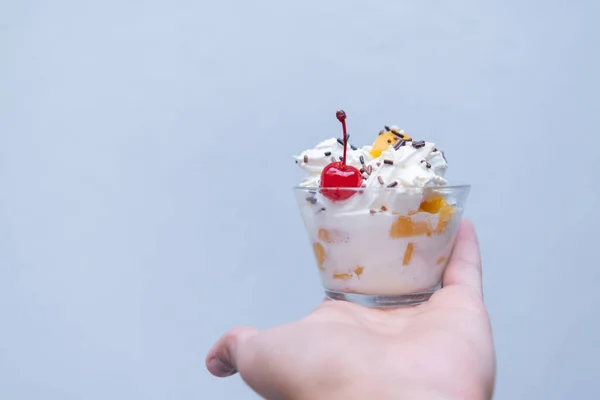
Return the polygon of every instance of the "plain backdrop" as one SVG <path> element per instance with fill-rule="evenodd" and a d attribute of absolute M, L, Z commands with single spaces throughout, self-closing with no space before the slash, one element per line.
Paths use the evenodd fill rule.
<path fill-rule="evenodd" d="M 473 184 L 466 214 L 478 227 L 484 261 L 485 300 L 491 314 L 498 356 L 497 399 L 600 399 L 599 297 L 600 263 L 598 241 L 599 168 L 600 1 L 511 1 L 191 0 L 151 1 L 1 0 L 0 5 L 0 400 L 142 399 L 257 399 L 238 377 L 221 380 L 207 374 L 203 360 L 211 344 L 230 327 L 244 323 L 265 328 L 304 316 L 323 296 L 309 245 L 291 190 L 301 176 L 291 156 L 325 138 L 340 135 L 334 111 L 345 108 L 354 143 L 369 144 L 384 124 L 401 126 L 414 136 L 434 142 L 447 154 L 452 182 Z"/>

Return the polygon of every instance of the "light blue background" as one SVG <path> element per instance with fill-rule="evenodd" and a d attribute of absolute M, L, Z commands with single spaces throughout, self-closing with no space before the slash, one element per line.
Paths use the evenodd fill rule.
<path fill-rule="evenodd" d="M 208 376 L 203 363 L 208 348 L 226 329 L 242 323 L 264 328 L 303 316 L 323 297 L 310 251 L 290 188 L 300 176 L 290 155 L 340 132 L 334 110 L 345 108 L 355 144 L 370 143 L 383 124 L 398 124 L 415 136 L 436 142 L 447 153 L 452 181 L 473 184 L 467 214 L 478 226 L 484 259 L 486 300 L 492 317 L 498 356 L 497 399 L 600 399 L 598 363 L 600 250 L 597 244 L 599 191 L 599 7 L 598 1 L 275 1 L 145 1 L 1 1 L 0 6 L 0 399 L 255 399 L 238 377 L 222 380 Z"/>

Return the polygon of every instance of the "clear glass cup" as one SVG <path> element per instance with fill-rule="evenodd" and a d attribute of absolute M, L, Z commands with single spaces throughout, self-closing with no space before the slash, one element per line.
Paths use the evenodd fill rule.
<path fill-rule="evenodd" d="M 427 301 L 432 294 L 441 287 L 443 273 L 451 254 L 459 224 L 470 189 L 469 185 L 462 186 L 371 188 L 293 188 L 309 238 L 323 286 L 328 297 L 335 300 L 343 300 L 371 307 L 393 307 L 418 304 Z M 340 193 L 350 191 L 348 200 L 332 201 L 325 196 L 327 191 Z"/>

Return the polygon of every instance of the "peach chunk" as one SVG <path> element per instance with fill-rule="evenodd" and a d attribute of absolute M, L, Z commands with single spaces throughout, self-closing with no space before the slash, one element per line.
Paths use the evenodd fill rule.
<path fill-rule="evenodd" d="M 412 221 L 410 217 L 400 216 L 392 225 L 390 229 L 390 236 L 393 238 L 400 238 L 410 236 L 413 234 L 413 226 Z"/>
<path fill-rule="evenodd" d="M 364 267 L 360 266 L 356 266 L 358 267 L 352 271 L 359 277 L 361 276 L 364 271 Z"/>
<path fill-rule="evenodd" d="M 403 266 L 405 266 L 409 264 L 411 260 L 414 249 L 414 244 L 412 243 L 408 243 L 407 248 L 406 248 L 403 260 Z"/>
<path fill-rule="evenodd" d="M 348 273 L 334 273 L 333 276 L 334 279 L 347 280 L 351 279 L 352 278 L 352 274 Z"/>
<path fill-rule="evenodd" d="M 436 263 L 439 265 L 440 264 L 444 263 L 446 259 L 446 257 L 442 256 L 440 257 L 439 257 Z"/>
<path fill-rule="evenodd" d="M 323 241 L 327 243 L 330 243 L 330 235 L 328 230 L 323 228 L 320 228 L 318 231 L 318 236 L 319 240 Z"/>
<path fill-rule="evenodd" d="M 325 262 L 326 258 L 325 250 L 321 244 L 317 242 L 313 243 L 313 252 L 314 252 L 317 263 L 318 268 L 322 271 L 326 270 L 323 266 L 324 262 Z"/>
<path fill-rule="evenodd" d="M 444 232 L 447 228 L 451 221 L 454 213 L 454 207 L 448 205 L 444 205 L 439 211 L 439 217 L 438 224 L 435 232 L 439 234 Z"/>
<path fill-rule="evenodd" d="M 376 139 L 371 148 L 370 154 L 375 158 L 379 157 L 383 151 L 388 150 L 389 146 L 394 144 L 399 138 L 390 131 L 380 134 Z"/>
<path fill-rule="evenodd" d="M 442 198 L 444 197 L 436 196 L 422 201 L 419 208 L 418 212 L 426 212 L 432 214 L 437 214 L 443 206 L 447 206 L 447 202 Z"/>
<path fill-rule="evenodd" d="M 440 196 L 435 196 L 428 199 L 422 201 L 417 212 L 424 212 L 432 214 L 438 214 L 438 224 L 435 230 L 435 233 L 439 234 L 443 232 L 448 226 L 452 218 L 454 211 L 454 207 L 450 205 Z"/>
<path fill-rule="evenodd" d="M 326 243 L 338 243 L 347 241 L 348 237 L 342 232 L 337 230 L 329 230 L 324 228 L 320 228 L 317 235 L 318 239 Z"/>
<path fill-rule="evenodd" d="M 415 222 L 409 217 L 404 216 L 400 216 L 392 225 L 390 229 L 389 234 L 391 238 L 399 238 L 422 235 L 425 234 L 428 236 L 431 236 L 431 228 L 428 222 Z"/>

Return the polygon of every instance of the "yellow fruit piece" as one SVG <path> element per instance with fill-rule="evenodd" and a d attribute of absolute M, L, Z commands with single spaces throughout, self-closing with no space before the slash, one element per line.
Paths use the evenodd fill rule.
<path fill-rule="evenodd" d="M 360 266 L 358 266 L 353 272 L 359 277 L 361 276 L 364 271 L 364 267 Z"/>
<path fill-rule="evenodd" d="M 447 204 L 443 198 L 444 197 L 432 197 L 432 198 L 424 200 L 421 203 L 418 212 L 426 212 L 432 214 L 437 214 L 443 206 L 447 206 Z"/>
<path fill-rule="evenodd" d="M 442 256 L 443 257 L 439 257 L 437 261 L 437 263 L 438 265 L 444 263 L 444 262 L 446 259 L 446 257 Z"/>
<path fill-rule="evenodd" d="M 410 236 L 413 234 L 413 228 L 412 221 L 410 217 L 400 216 L 392 225 L 390 229 L 390 236 L 393 238 L 400 238 Z"/>
<path fill-rule="evenodd" d="M 375 158 L 379 157 L 384 150 L 388 149 L 389 146 L 394 144 L 401 139 L 398 135 L 396 135 L 391 131 L 384 131 L 377 137 L 373 144 L 371 149 L 370 154 Z M 403 140 L 407 140 L 410 139 L 410 136 L 402 132 Z"/>
<path fill-rule="evenodd" d="M 442 206 L 439 211 L 438 224 L 435 232 L 439 234 L 444 232 L 447 228 L 451 221 L 454 213 L 454 207 L 448 205 Z"/>
<path fill-rule="evenodd" d="M 323 241 L 327 243 L 331 243 L 331 240 L 330 235 L 328 230 L 323 228 L 320 228 L 318 232 L 318 236 L 319 240 Z"/>
<path fill-rule="evenodd" d="M 411 260 L 414 249 L 414 244 L 412 243 L 408 243 L 407 248 L 406 248 L 403 260 L 403 266 L 405 266 L 409 264 Z"/>
<path fill-rule="evenodd" d="M 411 218 L 404 216 L 400 216 L 392 225 L 390 229 L 389 234 L 391 238 L 400 238 L 423 235 L 431 236 L 432 231 L 430 226 L 428 222 L 413 222 Z"/>
<path fill-rule="evenodd" d="M 325 263 L 326 257 L 325 250 L 321 244 L 317 242 L 313 243 L 313 252 L 314 252 L 317 263 L 318 268 L 322 271 L 325 271 L 325 268 L 323 267 L 324 261 Z"/>
<path fill-rule="evenodd" d="M 387 149 L 389 146 L 394 144 L 399 138 L 391 132 L 389 131 L 384 133 L 383 133 L 377 137 L 373 144 L 371 149 L 370 154 L 375 158 L 379 157 L 383 151 Z"/>
<path fill-rule="evenodd" d="M 344 280 L 348 280 L 352 278 L 352 274 L 348 273 L 334 273 L 333 276 L 334 279 Z"/>
<path fill-rule="evenodd" d="M 343 234 L 343 232 L 336 230 L 328 230 L 324 228 L 320 228 L 317 235 L 318 239 L 326 243 L 338 243 L 343 242 L 348 240 L 348 237 Z"/>
<path fill-rule="evenodd" d="M 335 273 L 332 275 L 334 279 L 343 280 L 347 280 L 352 279 L 353 275 L 349 272 L 347 273 Z M 352 271 L 358 277 L 363 274 L 364 268 L 365 267 L 359 266 Z"/>

